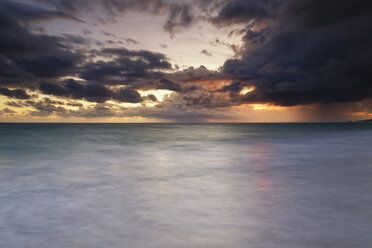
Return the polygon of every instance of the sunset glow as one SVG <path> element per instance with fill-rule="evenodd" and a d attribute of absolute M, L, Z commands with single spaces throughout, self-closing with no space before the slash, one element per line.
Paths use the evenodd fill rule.
<path fill-rule="evenodd" d="M 371 116 L 370 78 L 363 61 L 369 61 L 369 32 L 363 32 L 365 21 L 349 16 L 343 21 L 326 21 L 328 17 L 321 18 L 305 3 L 295 3 L 289 0 L 272 4 L 268 1 L 219 0 L 215 1 L 188 0 L 182 3 L 173 0 L 157 1 L 134 1 L 122 0 L 105 2 L 101 0 L 83 1 L 4 0 L 0 7 L 0 11 L 4 19 L 2 28 L 0 50 L 0 122 L 31 121 L 36 119 L 42 122 L 79 120 L 83 122 L 112 121 L 122 120 L 126 122 L 150 119 L 155 122 L 230 122 L 279 121 L 284 121 L 277 111 L 298 121 L 348 121 Z M 350 33 L 359 38 L 358 42 L 350 42 Z M 295 14 L 294 9 L 304 9 L 304 14 Z M 245 109 L 236 116 L 236 109 Z M 323 106 L 316 109 L 310 106 Z M 320 13 L 328 12 L 321 9 Z"/>

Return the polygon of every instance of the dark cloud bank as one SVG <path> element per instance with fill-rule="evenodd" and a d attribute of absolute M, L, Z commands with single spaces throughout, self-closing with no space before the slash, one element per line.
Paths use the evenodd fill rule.
<path fill-rule="evenodd" d="M 213 21 L 221 25 L 232 23 L 246 22 L 250 20 L 266 24 L 265 28 L 254 32 L 249 25 L 243 38 L 245 47 L 241 54 L 241 59 L 233 59 L 226 61 L 223 67 L 223 72 L 238 80 L 250 81 L 258 88 L 241 100 L 248 102 L 268 102 L 284 106 L 291 106 L 301 104 L 359 101 L 371 97 L 372 93 L 372 77 L 369 69 L 372 65 L 372 30 L 369 26 L 372 20 L 372 1 L 335 1 L 305 0 L 303 1 L 232 1 L 223 8 L 218 16 Z"/>
<path fill-rule="evenodd" d="M 138 115 L 169 119 L 184 120 L 187 115 L 196 120 L 210 118 L 208 110 L 249 103 L 267 103 L 283 106 L 292 106 L 308 104 L 358 103 L 369 102 L 372 97 L 372 28 L 372 2 L 367 0 L 276 0 L 186 1 L 181 4 L 177 1 L 85 0 L 70 1 L 62 0 L 36 0 L 26 4 L 14 1 L 4 0 L 0 5 L 0 94 L 25 101 L 32 99 L 31 90 L 68 99 L 81 99 L 102 104 L 109 100 L 120 102 L 138 103 L 157 100 L 155 96 L 141 97 L 137 90 L 164 89 L 175 91 L 174 96 L 152 110 L 138 109 Z M 233 58 L 227 60 L 219 72 L 212 72 L 203 67 L 177 72 L 164 54 L 141 50 L 134 51 L 123 48 L 86 49 L 90 40 L 83 36 L 64 35 L 58 36 L 37 32 L 31 28 L 33 23 L 55 19 L 66 19 L 77 22 L 84 22 L 84 12 L 90 11 L 96 13 L 97 21 L 104 22 L 133 10 L 155 15 L 164 14 L 169 16 L 163 28 L 173 35 L 180 28 L 190 25 L 199 18 L 221 27 L 235 25 L 241 27 L 229 35 L 242 35 L 243 45 Z M 230 79 L 232 83 L 219 89 L 210 89 L 202 84 L 184 82 L 205 79 Z M 255 90 L 244 95 L 238 93 L 246 86 L 254 86 Z M 99 113 L 115 115 L 114 111 L 107 111 L 101 107 Z M 72 80 L 68 77 L 79 77 L 85 81 Z M 206 49 L 201 54 L 212 56 Z M 126 112 L 129 117 L 135 113 Z M 120 89 L 111 86 L 123 86 Z"/>

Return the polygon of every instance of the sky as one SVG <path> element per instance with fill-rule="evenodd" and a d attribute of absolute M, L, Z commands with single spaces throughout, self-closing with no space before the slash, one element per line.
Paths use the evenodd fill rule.
<path fill-rule="evenodd" d="M 275 122 L 346 121 L 372 118 L 372 28 L 372 2 L 368 0 L 188 0 L 181 1 L 170 0 L 0 0 L 0 122 Z"/>

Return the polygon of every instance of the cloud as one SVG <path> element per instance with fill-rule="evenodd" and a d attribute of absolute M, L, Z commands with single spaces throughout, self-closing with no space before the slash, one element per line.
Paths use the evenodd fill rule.
<path fill-rule="evenodd" d="M 253 21 L 261 21 L 272 17 L 277 13 L 275 13 L 284 1 L 278 0 L 267 0 L 263 1 L 249 0 L 234 0 L 230 1 L 225 1 L 226 3 L 220 10 L 217 16 L 216 16 L 211 19 L 212 23 L 223 26 L 228 25 L 241 23 L 248 24 Z"/>
<path fill-rule="evenodd" d="M 126 40 L 125 38 L 125 42 L 129 44 L 139 44 L 140 42 L 130 38 L 127 38 Z"/>
<path fill-rule="evenodd" d="M 4 105 L 10 106 L 8 107 L 22 108 L 28 105 L 26 104 L 22 101 L 17 102 L 15 101 L 9 101 L 4 103 L 6 104 Z"/>
<path fill-rule="evenodd" d="M 40 91 L 45 94 L 64 97 L 78 99 L 84 99 L 90 102 L 104 103 L 109 100 L 115 100 L 121 102 L 126 102 L 135 103 L 142 102 L 143 100 L 139 93 L 136 90 L 128 88 L 117 90 L 119 91 L 114 91 L 108 88 L 101 84 L 95 83 L 90 84 L 88 83 L 79 83 L 72 79 L 70 79 L 62 85 L 58 84 L 43 82 L 40 83 Z"/>
<path fill-rule="evenodd" d="M 16 113 L 16 112 L 8 108 L 5 108 L 1 110 L 0 108 L 0 116 L 5 114 L 10 115 L 12 115 Z"/>
<path fill-rule="evenodd" d="M 23 89 L 19 89 L 11 90 L 6 88 L 0 87 L 0 94 L 11 98 L 22 99 L 29 99 L 32 97 L 26 93 Z"/>
<path fill-rule="evenodd" d="M 102 31 L 102 35 L 103 34 L 106 36 L 116 38 L 116 35 L 112 33 L 104 31 Z"/>
<path fill-rule="evenodd" d="M 239 93 L 243 88 L 244 84 L 240 81 L 235 81 L 230 84 L 224 86 L 217 91 L 222 92 L 226 92 Z"/>
<path fill-rule="evenodd" d="M 357 19 L 367 17 L 371 15 L 372 8 L 372 4 L 370 1 L 360 0 L 351 1 L 341 0 L 342 1 L 334 0 L 325 1 L 317 0 L 306 0 L 302 1 L 290 1 L 286 8 L 285 13 L 290 19 L 295 19 L 297 23 L 304 27 L 313 27 L 318 28 L 322 27 L 331 26 L 335 24 L 347 21 L 357 18 Z"/>
<path fill-rule="evenodd" d="M 35 109 L 32 115 L 48 115 L 97 117 L 102 116 L 140 116 L 181 121 L 197 121 L 215 119 L 228 107 L 254 103 L 265 103 L 283 106 L 312 105 L 322 106 L 340 104 L 365 113 L 370 113 L 372 94 L 372 77 L 369 71 L 372 66 L 372 31 L 369 26 L 372 21 L 372 3 L 364 0 L 325 0 L 266 0 L 262 1 L 246 0 L 190 0 L 186 1 L 128 0 L 36 0 L 26 3 L 4 0 L 0 6 L 0 94 L 19 100 L 6 103 L 10 107 L 20 107 L 24 101 Z M 124 43 L 140 45 L 138 41 L 129 38 L 117 42 L 114 34 L 104 31 L 104 35 L 112 38 L 107 43 L 88 39 L 78 35 L 64 34 L 58 35 L 35 29 L 38 23 L 58 19 L 73 21 L 79 24 L 92 17 L 95 24 L 111 21 L 130 11 L 140 11 L 147 14 L 165 15 L 164 29 L 172 35 L 202 20 L 208 21 L 222 30 L 230 29 L 226 36 L 241 36 L 242 46 L 234 46 L 218 37 L 210 44 L 214 46 L 224 46 L 233 48 L 236 54 L 226 61 L 219 71 L 212 71 L 203 66 L 178 71 L 165 54 L 146 50 L 130 50 L 123 47 Z M 156 90 L 157 88 L 174 92 L 162 102 L 153 95 L 141 96 L 138 90 Z M 125 110 L 109 101 L 134 103 L 154 102 L 155 107 L 142 106 Z M 55 100 L 30 101 L 32 91 L 61 98 L 62 102 Z M 86 100 L 97 105 L 94 107 L 86 107 L 76 100 Z M 213 55 L 205 48 L 200 54 L 207 56 Z M 245 87 L 252 87 L 253 91 L 241 93 Z M 85 29 L 84 34 L 91 36 L 92 32 Z M 73 110 L 67 108 L 68 104 L 78 108 Z M 76 80 L 65 78 L 81 78 Z M 66 104 L 65 100 L 72 101 Z"/>
<path fill-rule="evenodd" d="M 136 90 L 128 88 L 124 88 L 126 89 L 120 89 L 118 93 L 114 95 L 113 99 L 123 102 L 138 103 L 143 101 L 143 100 L 141 96 Z"/>
<path fill-rule="evenodd" d="M 158 70 L 167 70 L 171 69 L 171 65 L 163 54 L 143 50 L 139 51 L 133 51 L 122 48 L 106 48 L 95 52 L 95 53 L 112 60 L 105 61 L 101 60 L 84 64 L 80 69 L 79 76 L 84 79 L 110 84 L 132 84 L 138 80 L 146 78 L 160 78 L 163 74 Z"/>
<path fill-rule="evenodd" d="M 371 75 L 368 68 L 372 67 L 372 49 L 370 45 L 372 41 L 372 30 L 368 27 L 372 20 L 372 4 L 367 1 L 360 1 L 352 2 L 344 0 L 338 1 L 324 1 L 314 0 L 298 1 L 281 1 L 281 7 L 276 10 L 269 8 L 260 11 L 256 10 L 259 6 L 253 6 L 254 10 L 241 13 L 221 11 L 219 21 L 226 23 L 247 21 L 253 19 L 264 24 L 263 28 L 257 23 L 248 27 L 243 38 L 245 45 L 240 54 L 240 58 L 227 60 L 223 67 L 223 74 L 238 81 L 248 82 L 257 89 L 241 97 L 239 101 L 249 103 L 271 103 L 284 106 L 319 103 L 346 102 L 360 101 L 372 97 Z M 231 4 L 236 3 L 243 4 L 243 1 L 235 1 L 224 8 L 232 9 Z M 270 3 L 278 3 L 275 1 L 265 1 L 265 6 Z"/>
<path fill-rule="evenodd" d="M 60 12 L 47 10 L 31 5 L 27 5 L 8 1 L 4 1 L 0 6 L 0 64 L 2 68 L 0 71 L 0 83 L 4 85 L 26 83 L 32 80 L 38 80 L 44 77 L 55 77 L 72 73 L 74 68 L 82 61 L 83 55 L 78 51 L 73 51 L 74 44 L 83 43 L 79 37 L 70 35 L 58 36 L 36 33 L 32 32 L 30 26 L 32 22 L 42 20 L 48 20 L 58 18 L 67 18 L 68 16 Z"/>
<path fill-rule="evenodd" d="M 75 66 L 82 60 L 82 56 L 80 54 L 66 51 L 47 55 L 36 56 L 32 58 L 28 59 L 15 59 L 17 65 L 22 68 L 24 72 L 29 73 L 36 77 L 41 78 L 45 78 L 63 76 L 69 75 L 73 74 Z"/>
<path fill-rule="evenodd" d="M 183 82 L 194 81 L 198 80 L 216 78 L 220 77 L 222 76 L 218 72 L 209 70 L 204 66 L 197 67 L 199 68 L 190 67 L 182 71 L 178 71 L 171 74 L 168 74 L 167 77 L 172 80 L 177 81 Z"/>
<path fill-rule="evenodd" d="M 193 12 L 192 8 L 195 4 L 199 7 L 203 7 L 205 9 L 206 6 L 211 4 L 210 1 L 198 1 L 200 0 L 192 1 L 188 0 L 183 3 L 176 1 L 143 0 L 139 1 L 129 0 L 76 0 L 73 1 L 67 0 L 37 0 L 37 1 L 54 8 L 63 13 L 67 13 L 70 15 L 78 16 L 82 18 L 86 12 L 93 13 L 96 15 L 96 19 L 103 23 L 116 21 L 115 20 L 120 16 L 129 11 L 136 11 L 148 13 L 155 15 L 168 15 L 167 19 L 163 27 L 165 31 L 169 32 L 172 37 L 179 28 L 190 26 L 193 20 Z"/>
<path fill-rule="evenodd" d="M 205 49 L 200 52 L 201 54 L 206 56 L 209 57 L 214 56 L 212 54 Z"/>
<path fill-rule="evenodd" d="M 174 91 L 181 91 L 181 85 L 175 82 L 165 78 L 161 78 L 163 79 L 160 79 L 157 85 L 157 88 L 160 89 L 164 89 Z"/>
<path fill-rule="evenodd" d="M 20 2 L 7 0 L 3 0 L 0 7 L 0 12 L 3 14 L 11 14 L 14 19 L 21 20 L 26 22 L 35 21 L 43 21 L 53 19 L 68 19 L 76 21 L 80 21 L 79 19 L 68 14 L 58 11 L 42 8 L 38 6 L 29 4 L 25 4 Z"/>
<path fill-rule="evenodd" d="M 169 7 L 169 16 L 167 21 L 165 25 L 164 24 L 164 29 L 169 32 L 173 37 L 178 27 L 185 27 L 190 25 L 193 19 L 191 15 L 190 6 L 185 4 L 183 5 L 174 4 Z"/>
<path fill-rule="evenodd" d="M 151 94 L 150 93 L 147 97 L 154 102 L 158 101 L 158 100 L 155 95 Z"/>

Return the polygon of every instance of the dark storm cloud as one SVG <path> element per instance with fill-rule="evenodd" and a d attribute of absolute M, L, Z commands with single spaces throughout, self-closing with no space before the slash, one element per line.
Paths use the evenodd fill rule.
<path fill-rule="evenodd" d="M 205 9 L 206 6 L 211 5 L 211 1 L 200 0 L 186 1 L 181 2 L 177 1 L 145 0 L 35 0 L 36 2 L 40 2 L 52 7 L 63 13 L 67 13 L 70 15 L 75 15 L 82 16 L 87 12 L 97 14 L 96 18 L 102 22 L 112 22 L 119 16 L 128 11 L 137 11 L 149 13 L 157 15 L 169 15 L 163 27 L 167 31 L 173 36 L 178 27 L 187 27 L 193 22 L 193 12 L 192 7 L 196 5 Z"/>
<path fill-rule="evenodd" d="M 226 98 L 219 95 L 217 94 L 210 93 L 206 94 L 193 96 L 188 95 L 183 97 L 184 104 L 189 107 L 200 108 L 212 109 L 228 107 L 233 106 L 230 101 Z"/>
<path fill-rule="evenodd" d="M 84 49 L 77 49 L 76 46 L 87 45 L 90 41 L 83 37 L 76 35 L 55 36 L 35 33 L 29 27 L 30 22 L 41 19 L 62 18 L 68 18 L 66 9 L 61 7 L 69 2 L 61 1 L 57 11 L 48 11 L 32 5 L 19 5 L 23 8 L 17 7 L 9 8 L 7 4 L 0 7 L 0 27 L 0 63 L 1 67 L 0 74 L 0 83 L 4 85 L 18 84 L 22 87 L 34 87 L 29 82 L 38 82 L 45 78 L 49 81 L 58 82 L 60 77 L 79 75 L 85 79 L 96 82 L 95 85 L 102 84 L 113 84 L 117 83 L 126 84 L 134 83 L 145 78 L 160 78 L 164 74 L 157 71 L 171 69 L 171 65 L 163 54 L 155 53 L 148 51 L 130 51 L 126 49 L 106 49 L 91 51 Z M 45 89 L 45 93 L 52 89 L 54 94 L 66 96 L 66 88 L 56 84 Z M 89 62 L 88 57 L 97 56 L 107 57 L 105 61 Z M 95 95 L 91 101 L 105 101 L 105 96 Z M 138 102 L 138 96 L 128 100 Z M 78 98 L 82 97 L 74 93 L 70 95 Z M 36 18 L 38 12 L 42 13 L 40 17 Z M 86 88 L 85 91 L 94 90 L 91 88 Z M 121 100 L 126 97 L 118 96 Z M 105 88 L 101 88 L 106 95 Z M 127 42 L 135 42 L 133 39 Z M 86 94 L 88 100 L 90 94 Z"/>
<path fill-rule="evenodd" d="M 41 82 L 39 88 L 41 92 L 45 94 L 77 99 L 84 99 L 91 102 L 103 103 L 109 100 L 116 100 L 120 102 L 138 103 L 143 101 L 142 97 L 136 90 L 128 88 L 122 89 L 118 91 L 112 90 L 101 84 L 95 83 L 79 83 L 71 79 L 63 84 L 57 84 L 45 82 Z"/>
<path fill-rule="evenodd" d="M 216 117 L 212 110 L 247 103 L 268 103 L 285 106 L 308 104 L 331 104 L 341 102 L 364 102 L 363 108 L 371 108 L 369 103 L 372 96 L 372 77 L 369 71 L 372 66 L 372 2 L 365 0 L 301 0 L 217 0 L 162 1 L 156 0 L 34 0 L 26 4 L 15 1 L 3 0 L 0 5 L 0 94 L 21 100 L 7 106 L 12 107 L 22 106 L 20 102 L 31 97 L 26 90 L 39 90 L 44 94 L 58 96 L 65 99 L 85 100 L 97 103 L 97 107 L 87 109 L 75 102 L 82 112 L 71 111 L 62 107 L 60 103 L 50 100 L 28 103 L 39 111 L 32 115 L 57 113 L 61 116 L 85 116 L 89 117 L 108 116 L 140 116 L 179 120 L 203 120 Z M 78 22 L 93 17 L 95 23 L 111 21 L 129 11 L 137 11 L 166 16 L 164 27 L 172 35 L 181 28 L 191 26 L 197 20 L 207 20 L 219 27 L 238 25 L 228 36 L 242 36 L 242 48 L 216 39 L 210 45 L 231 47 L 236 53 L 234 57 L 226 61 L 220 71 L 214 72 L 202 66 L 177 72 L 164 54 L 143 50 L 135 51 L 122 48 L 123 42 L 134 44 L 139 42 L 129 39 L 117 42 L 115 35 L 104 31 L 104 35 L 110 38 L 111 46 L 120 46 L 120 48 L 102 48 L 108 43 L 96 41 L 99 48 L 90 47 L 92 41 L 80 36 L 66 34 L 57 36 L 33 29 L 33 23 L 57 19 L 66 19 Z M 163 102 L 158 102 L 155 108 L 138 108 L 134 110 L 116 109 L 106 101 L 139 103 L 145 101 L 157 101 L 156 96 L 141 96 L 137 90 L 165 89 L 175 92 Z M 226 80 L 232 83 L 216 87 L 204 86 L 202 81 Z M 248 86 L 256 89 L 242 96 L 241 91 Z M 86 81 L 64 80 L 69 77 L 81 77 Z M 203 50 L 202 54 L 209 56 L 208 50 Z"/>
<path fill-rule="evenodd" d="M 53 77 L 64 76 L 68 75 L 73 72 L 74 68 L 81 60 L 81 55 L 76 53 L 64 51 L 58 54 L 55 53 L 48 55 L 40 56 L 36 56 L 32 58 L 28 59 L 21 59 L 15 60 L 17 65 L 21 68 L 26 72 L 31 74 L 37 77 Z"/>
<path fill-rule="evenodd" d="M 138 103 L 143 101 L 143 100 L 141 96 L 136 90 L 128 88 L 124 88 L 126 89 L 120 89 L 118 93 L 114 95 L 113 99 L 123 102 Z"/>
<path fill-rule="evenodd" d="M 18 20 L 29 21 L 38 21 L 52 19 L 56 18 L 69 19 L 73 20 L 80 21 L 80 20 L 72 16 L 62 12 L 41 8 L 37 6 L 26 4 L 14 1 L 6 0 L 1 0 L 0 10 L 2 14 L 7 13 L 11 14 L 13 18 Z"/>
<path fill-rule="evenodd" d="M 22 55 L 31 54 L 39 52 L 40 53 L 59 50 L 60 49 L 67 49 L 73 40 L 73 37 L 62 37 L 47 35 L 33 33 L 29 24 L 35 21 L 65 18 L 69 17 L 68 16 L 56 11 L 46 10 L 39 7 L 19 3 L 12 1 L 2 1 L 0 7 L 0 53 L 8 55 Z"/>
<path fill-rule="evenodd" d="M 44 78 L 50 81 L 58 81 L 58 77 L 73 76 L 77 75 L 87 80 L 105 84 L 134 84 L 145 79 L 161 79 L 164 74 L 158 70 L 168 70 L 172 68 L 166 57 L 162 54 L 145 51 L 130 51 L 126 49 L 105 49 L 98 51 L 77 50 L 75 46 L 88 44 L 89 40 L 81 36 L 71 35 L 56 36 L 31 32 L 30 23 L 36 21 L 63 18 L 74 20 L 81 20 L 77 17 L 84 10 L 91 8 L 104 8 L 107 13 L 115 13 L 137 8 L 156 13 L 164 8 L 170 13 L 170 20 L 168 24 L 176 26 L 188 22 L 188 6 L 174 3 L 162 3 L 158 1 L 71 1 L 62 0 L 58 1 L 34 1 L 41 2 L 45 5 L 53 8 L 47 9 L 34 4 L 23 4 L 13 1 L 4 1 L 0 8 L 0 63 L 1 67 L 0 74 L 0 81 L 2 85 L 17 84 L 27 87 L 30 81 L 38 82 Z M 109 58 L 104 61 L 100 60 L 86 63 L 87 56 L 99 56 Z M 127 42 L 138 44 L 135 40 L 127 39 Z M 105 32 L 106 35 L 114 35 Z"/>
<path fill-rule="evenodd" d="M 265 0 L 261 1 L 253 0 L 233 0 L 231 1 L 225 1 L 226 3 L 221 9 L 216 17 L 212 18 L 212 23 L 219 25 L 227 25 L 239 23 L 249 24 L 250 21 L 261 21 L 270 18 L 274 17 L 278 8 L 280 7 L 283 0 Z"/>
<path fill-rule="evenodd" d="M 134 10 L 150 12 L 155 13 L 159 12 L 166 4 L 162 1 L 154 0 L 34 0 L 37 2 L 45 4 L 53 7 L 57 9 L 63 13 L 68 13 L 81 14 L 86 11 L 95 12 L 101 12 L 104 16 L 101 18 L 112 18 L 121 13 L 130 10 Z"/>
<path fill-rule="evenodd" d="M 151 52 L 151 51 L 142 50 L 138 51 L 133 51 L 123 48 L 107 48 L 102 50 L 101 49 L 100 54 L 104 56 L 107 55 L 116 57 L 119 59 L 123 59 L 136 57 L 139 58 L 146 63 L 148 67 L 147 69 L 171 69 L 171 65 L 167 60 L 166 56 L 164 54 Z"/>
<path fill-rule="evenodd" d="M 69 35 L 57 36 L 33 33 L 30 24 L 35 21 L 46 20 L 57 18 L 69 18 L 69 16 L 56 11 L 45 10 L 39 7 L 8 1 L 3 1 L 0 6 L 0 65 L 2 65 L 0 71 L 0 83 L 5 85 L 10 84 L 20 84 L 32 80 L 37 80 L 43 77 L 52 77 L 68 75 L 72 70 L 82 59 L 83 55 L 78 52 L 72 50 L 73 44 L 83 44 L 83 42 L 79 37 Z"/>
<path fill-rule="evenodd" d="M 95 52 L 100 55 L 112 59 L 108 61 L 99 60 L 99 61 L 88 63 L 81 67 L 79 75 L 84 79 L 88 80 L 92 80 L 107 84 L 129 84 L 145 78 L 159 78 L 163 73 L 154 70 L 164 70 L 171 69 L 171 65 L 163 54 L 150 52 L 151 51 L 131 51 L 124 48 L 108 48 Z"/>
<path fill-rule="evenodd" d="M 55 18 L 69 18 L 73 20 L 78 20 L 69 16 L 78 14 L 78 1 L 61 1 L 55 2 L 55 10 L 49 10 L 33 5 L 20 4 L 12 1 L 6 1 L 0 7 L 0 66 L 0 84 L 13 87 L 16 85 L 22 88 L 37 89 L 40 81 L 40 90 L 44 93 L 67 98 L 82 99 L 93 102 L 104 102 L 108 100 L 137 103 L 143 101 L 142 97 L 133 87 L 145 84 L 144 80 L 161 80 L 165 73 L 160 71 L 173 69 L 171 65 L 163 54 L 143 50 L 133 51 L 122 48 L 108 48 L 92 51 L 85 49 L 81 49 L 77 47 L 88 45 L 90 41 L 81 36 L 68 34 L 57 36 L 33 32 L 30 24 L 35 21 L 47 20 Z M 12 97 L 25 99 L 29 97 L 23 89 L 13 90 L 2 88 L 1 94 Z M 158 84 L 149 83 L 148 89 L 152 84 L 154 89 L 161 88 L 179 90 L 180 86 L 176 83 L 168 84 L 163 82 Z M 68 76 L 79 76 L 90 82 L 87 83 L 79 83 L 75 81 L 61 82 L 60 78 Z M 112 84 L 133 85 L 132 89 L 128 88 L 117 91 L 110 90 L 105 84 Z M 93 62 L 91 58 L 99 56 L 106 58 Z M 119 4 L 119 2 L 115 3 L 102 2 L 102 4 Z M 136 43 L 133 39 L 128 39 L 127 42 Z M 106 33 L 104 34 L 114 36 L 113 34 Z"/>
<path fill-rule="evenodd" d="M 164 89 L 174 91 L 181 91 L 181 86 L 180 84 L 168 79 L 164 78 L 160 79 L 157 86 L 158 89 Z"/>
<path fill-rule="evenodd" d="M 36 111 L 31 111 L 30 114 L 32 116 L 49 116 L 53 114 L 60 115 L 60 116 L 66 114 L 68 111 L 65 107 L 61 106 L 58 105 L 60 104 L 55 103 L 47 98 L 39 101 L 28 101 L 27 103 L 29 107 L 33 107 Z"/>
<path fill-rule="evenodd" d="M 23 19 L 17 19 L 12 13 L 5 10 L 0 7 L 0 49 L 0 54 L 11 55 L 15 55 L 26 54 L 45 51 L 53 48 L 62 46 L 61 38 L 52 36 L 44 35 L 37 35 L 30 32 L 29 29 Z"/>
<path fill-rule="evenodd" d="M 40 89 L 42 93 L 47 94 L 58 96 L 68 96 L 70 95 L 69 92 L 65 87 L 58 84 L 49 83 L 45 82 L 41 82 L 40 85 Z"/>
<path fill-rule="evenodd" d="M 26 93 L 23 89 L 19 89 L 11 90 L 6 88 L 0 87 L 0 94 L 11 98 L 22 99 L 29 99 L 32 97 Z"/>
<path fill-rule="evenodd" d="M 286 14 L 291 18 L 295 19 L 300 26 L 311 27 L 320 27 L 329 26 L 336 23 L 341 22 L 347 21 L 354 18 L 361 18 L 366 17 L 371 15 L 372 7 L 371 1 L 365 0 L 357 0 L 351 1 L 341 0 L 330 0 L 326 1 L 318 0 L 304 0 L 302 1 L 294 1 L 289 4 L 286 10 Z"/>
<path fill-rule="evenodd" d="M 224 86 L 220 89 L 217 91 L 224 92 L 231 92 L 238 93 L 242 90 L 244 85 L 243 84 L 241 81 L 235 81 L 230 84 Z"/>
<path fill-rule="evenodd" d="M 111 98 L 113 93 L 109 89 L 104 86 L 100 84 L 85 84 L 77 83 L 76 81 L 72 80 L 68 80 L 66 84 L 64 86 L 68 93 L 70 95 L 74 98 L 79 99 L 86 99 L 87 101 L 96 102 L 104 102 L 110 99 Z"/>
<path fill-rule="evenodd" d="M 104 102 L 112 98 L 113 92 L 104 86 L 99 84 L 82 84 L 78 83 L 73 80 L 68 80 L 65 84 L 61 85 L 50 83 L 44 82 L 40 83 L 40 89 L 42 93 L 47 94 L 58 96 L 69 97 L 76 99 L 85 99 L 92 102 Z"/>
<path fill-rule="evenodd" d="M 242 38 L 242 40 L 245 44 L 249 44 L 254 45 L 261 44 L 265 42 L 267 37 L 268 37 L 270 32 L 270 28 L 264 28 L 258 31 L 254 31 L 251 29 L 249 27 L 245 34 Z"/>
<path fill-rule="evenodd" d="M 372 97 L 372 77 L 370 71 L 372 64 L 372 30 L 369 25 L 372 21 L 372 1 L 349 1 L 345 0 L 333 1 L 325 1 L 313 0 L 299 1 L 290 0 L 281 2 L 281 7 L 276 10 L 268 8 L 264 11 L 254 5 L 252 11 L 235 12 L 235 9 L 247 1 L 234 1 L 226 5 L 217 18 L 220 22 L 229 23 L 244 22 L 250 20 L 259 21 L 255 25 L 256 29 L 248 25 L 244 38 L 245 46 L 240 59 L 231 59 L 225 62 L 223 69 L 223 73 L 237 80 L 249 82 L 256 87 L 256 90 L 241 97 L 240 101 L 249 103 L 260 102 L 266 102 L 286 106 L 316 103 L 345 102 L 358 101 Z M 266 5 L 280 2 L 274 1 L 262 1 L 259 5 Z M 264 24 L 264 28 L 259 28 L 259 24 Z"/>

